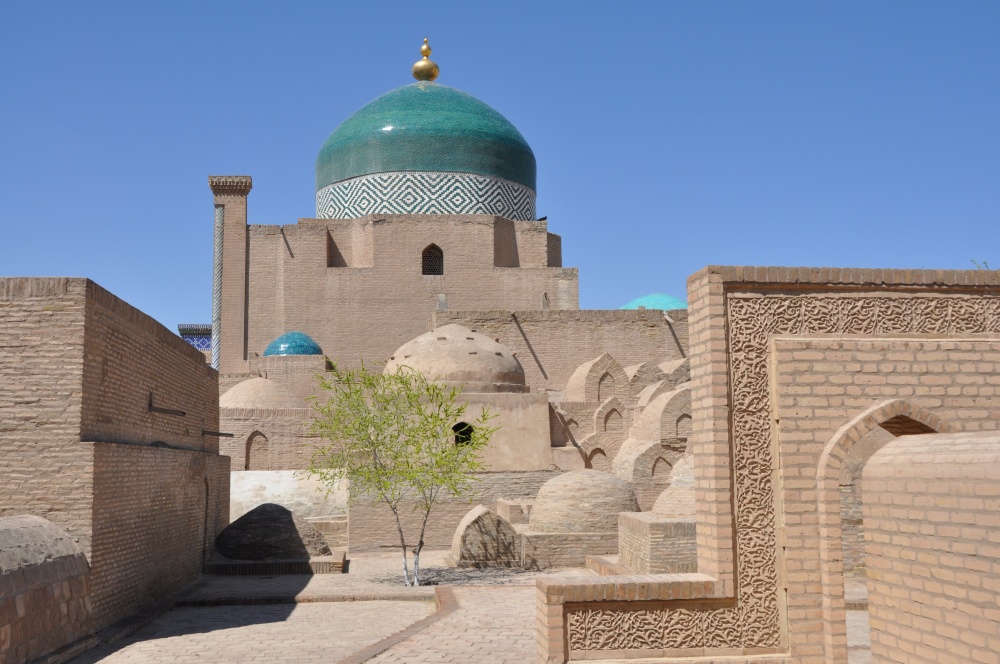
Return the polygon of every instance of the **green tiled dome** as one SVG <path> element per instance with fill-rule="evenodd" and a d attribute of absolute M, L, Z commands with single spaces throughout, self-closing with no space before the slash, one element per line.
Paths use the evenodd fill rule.
<path fill-rule="evenodd" d="M 316 167 L 316 191 L 332 184 L 363 175 L 398 172 L 447 172 L 468 173 L 501 178 L 536 190 L 536 163 L 532 150 L 518 130 L 497 111 L 474 97 L 458 90 L 427 81 L 421 81 L 388 92 L 363 107 L 342 123 L 330 136 L 319 151 Z"/>

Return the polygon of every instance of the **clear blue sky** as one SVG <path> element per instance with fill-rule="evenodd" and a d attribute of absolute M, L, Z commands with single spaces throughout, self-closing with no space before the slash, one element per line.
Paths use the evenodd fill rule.
<path fill-rule="evenodd" d="M 508 116 L 531 144 L 538 160 L 538 211 L 563 238 L 564 265 L 580 267 L 580 306 L 611 309 L 650 291 L 684 296 L 686 276 L 707 264 L 806 265 L 969 268 L 971 259 L 1000 262 L 1000 2 L 538 2 L 171 2 L 7 2 L 0 4 L 0 275 L 86 275 L 174 329 L 177 323 L 210 321 L 212 197 L 205 180 L 209 174 L 250 174 L 255 179 L 249 205 L 251 223 L 286 224 L 314 215 L 313 169 L 316 153 L 330 132 L 353 111 L 385 91 L 412 81 L 409 71 L 425 33 L 430 36 L 442 83 L 470 92 Z"/>

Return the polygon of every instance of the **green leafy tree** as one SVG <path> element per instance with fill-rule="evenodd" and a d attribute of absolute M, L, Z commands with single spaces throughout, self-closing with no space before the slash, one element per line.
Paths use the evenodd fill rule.
<path fill-rule="evenodd" d="M 330 487 L 345 478 L 350 482 L 351 502 L 366 496 L 384 502 L 394 514 L 403 555 L 403 579 L 407 586 L 419 586 L 419 562 L 427 523 L 434 505 L 445 495 L 458 496 L 467 493 L 477 471 L 481 469 L 480 453 L 497 429 L 488 424 L 496 417 L 487 409 L 471 423 L 462 422 L 468 404 L 457 401 L 462 389 L 429 381 L 419 372 L 404 366 L 391 373 L 372 372 L 364 367 L 354 370 L 340 370 L 335 366 L 321 381 L 322 392 L 314 402 L 316 413 L 313 430 L 327 442 L 316 447 L 308 469 Z M 399 511 L 409 504 L 419 513 L 418 533 L 406 533 Z M 411 576 L 407 552 L 413 552 L 413 570 Z"/>

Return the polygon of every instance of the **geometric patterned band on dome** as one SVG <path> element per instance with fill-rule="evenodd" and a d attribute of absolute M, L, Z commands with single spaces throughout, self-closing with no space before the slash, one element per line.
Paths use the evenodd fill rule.
<path fill-rule="evenodd" d="M 535 220 L 535 192 L 525 186 L 500 178 L 467 173 L 445 172 L 390 172 L 356 177 L 329 185 L 316 193 L 317 218 L 330 219 L 349 219 L 374 214 L 484 214 L 501 216 L 513 220 Z"/>

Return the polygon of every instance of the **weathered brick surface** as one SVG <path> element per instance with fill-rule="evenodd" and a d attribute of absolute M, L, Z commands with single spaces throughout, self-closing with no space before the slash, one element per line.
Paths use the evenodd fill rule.
<path fill-rule="evenodd" d="M 667 519 L 651 512 L 619 513 L 618 544 L 619 564 L 637 574 L 651 574 L 685 572 L 697 572 L 694 519 Z"/>
<path fill-rule="evenodd" d="M 1000 661 L 1000 463 L 1000 433 L 986 433 L 932 434 L 900 437 L 886 445 L 871 458 L 864 471 L 865 521 L 867 530 L 869 565 L 869 604 L 873 661 L 912 664 L 931 664 Z"/>
<path fill-rule="evenodd" d="M 613 594 L 606 588 L 539 584 L 539 661 L 612 657 L 739 657 L 749 661 L 760 655 L 787 653 L 793 663 L 840 661 L 847 656 L 841 547 L 841 468 L 848 451 L 865 433 L 880 426 L 896 436 L 923 432 L 997 428 L 998 403 L 994 348 L 1000 333 L 1000 278 L 994 272 L 747 267 L 710 267 L 689 278 L 692 435 L 696 485 L 698 568 L 710 584 L 699 592 L 733 599 L 735 605 L 701 609 L 680 603 L 651 609 L 640 600 L 645 596 L 674 592 L 672 583 L 631 576 L 615 579 Z M 787 338 L 794 344 L 796 337 L 814 337 L 803 343 L 877 343 L 867 359 L 815 352 L 795 359 L 818 364 L 788 369 L 775 350 Z M 644 627 L 651 618 L 660 625 L 699 625 L 697 629 L 667 629 L 652 645 Z M 620 602 L 568 607 L 576 593 Z M 941 344 L 922 359 L 923 345 Z M 638 586 L 634 603 L 628 588 L 634 581 Z"/>
<path fill-rule="evenodd" d="M 0 374 L 5 378 L 0 398 L 0 470 L 6 480 L 0 484 L 0 516 L 27 514 L 43 517 L 67 531 L 90 561 L 94 627 L 100 628 L 196 575 L 207 544 L 228 520 L 228 460 L 218 456 L 216 439 L 202 432 L 218 430 L 218 379 L 198 351 L 145 315 L 86 279 L 0 278 Z"/>
<path fill-rule="evenodd" d="M 95 621 L 105 624 L 130 613 L 151 599 L 171 592 L 198 575 L 213 546 L 215 537 L 228 523 L 228 459 L 217 455 L 191 451 L 142 446 L 94 443 L 94 511 L 93 552 L 91 557 Z M 225 511 L 220 511 L 218 502 L 226 500 Z"/>
<path fill-rule="evenodd" d="M 623 367 L 652 361 L 657 363 L 684 358 L 688 333 L 687 310 L 676 310 L 668 313 L 673 322 L 668 322 L 660 310 L 619 310 L 605 311 L 583 310 L 496 310 L 480 311 L 451 307 L 446 311 L 435 311 L 434 326 L 457 323 L 496 339 L 515 352 L 525 371 L 526 381 L 533 389 L 564 390 L 570 378 L 580 365 L 608 353 Z M 627 380 L 621 388 L 628 390 Z"/>
<path fill-rule="evenodd" d="M 517 499 L 534 497 L 543 483 L 557 475 L 555 471 L 536 471 L 528 472 L 478 473 L 470 495 L 460 498 L 447 497 L 433 508 L 424 539 L 426 546 L 432 548 L 450 548 L 458 525 L 471 508 L 477 504 L 493 506 L 499 498 Z M 364 500 L 350 506 L 350 550 L 368 550 L 383 547 L 400 547 L 395 521 L 391 512 L 385 504 Z M 414 511 L 411 503 L 404 503 L 399 512 L 406 533 L 415 541 L 422 512 Z"/>
<path fill-rule="evenodd" d="M 282 226 L 243 226 L 243 237 L 231 223 L 245 223 L 245 200 L 216 195 L 216 203 L 226 205 L 225 263 L 223 269 L 223 303 L 232 302 L 232 315 L 223 312 L 224 351 L 220 369 L 226 373 L 246 371 L 253 353 L 262 353 L 269 341 L 294 328 L 310 335 L 334 361 L 353 368 L 363 359 L 371 364 L 385 361 L 402 344 L 432 328 L 431 317 L 436 309 L 541 309 L 546 301 L 553 310 L 578 308 L 577 270 L 555 266 L 545 222 L 516 222 L 485 215 L 392 215 L 345 220 L 300 219 L 299 223 Z M 421 252 L 433 242 L 444 251 L 444 275 L 421 275 Z M 240 256 L 230 252 L 230 242 L 239 245 Z M 243 273 L 249 278 L 245 289 L 241 289 Z M 238 313 L 245 310 L 248 316 L 245 324 Z M 245 333 L 246 357 L 242 357 Z"/>
<path fill-rule="evenodd" d="M 40 517 L 24 516 L 0 518 L 0 663 L 19 664 L 34 660 L 72 641 L 88 634 L 92 626 L 89 580 L 89 567 L 83 553 L 66 532 Z"/>
<path fill-rule="evenodd" d="M 222 408 L 220 425 L 225 432 L 235 434 L 232 438 L 220 439 L 220 453 L 232 458 L 232 470 L 295 470 L 307 467 L 314 450 L 313 446 L 322 443 L 320 439 L 310 434 L 309 429 L 314 412 L 307 408 L 254 409 L 244 408 Z M 266 440 L 266 450 L 259 450 L 261 455 L 257 456 L 251 451 L 249 468 L 247 444 L 252 440 L 254 445 L 263 446 Z"/>

